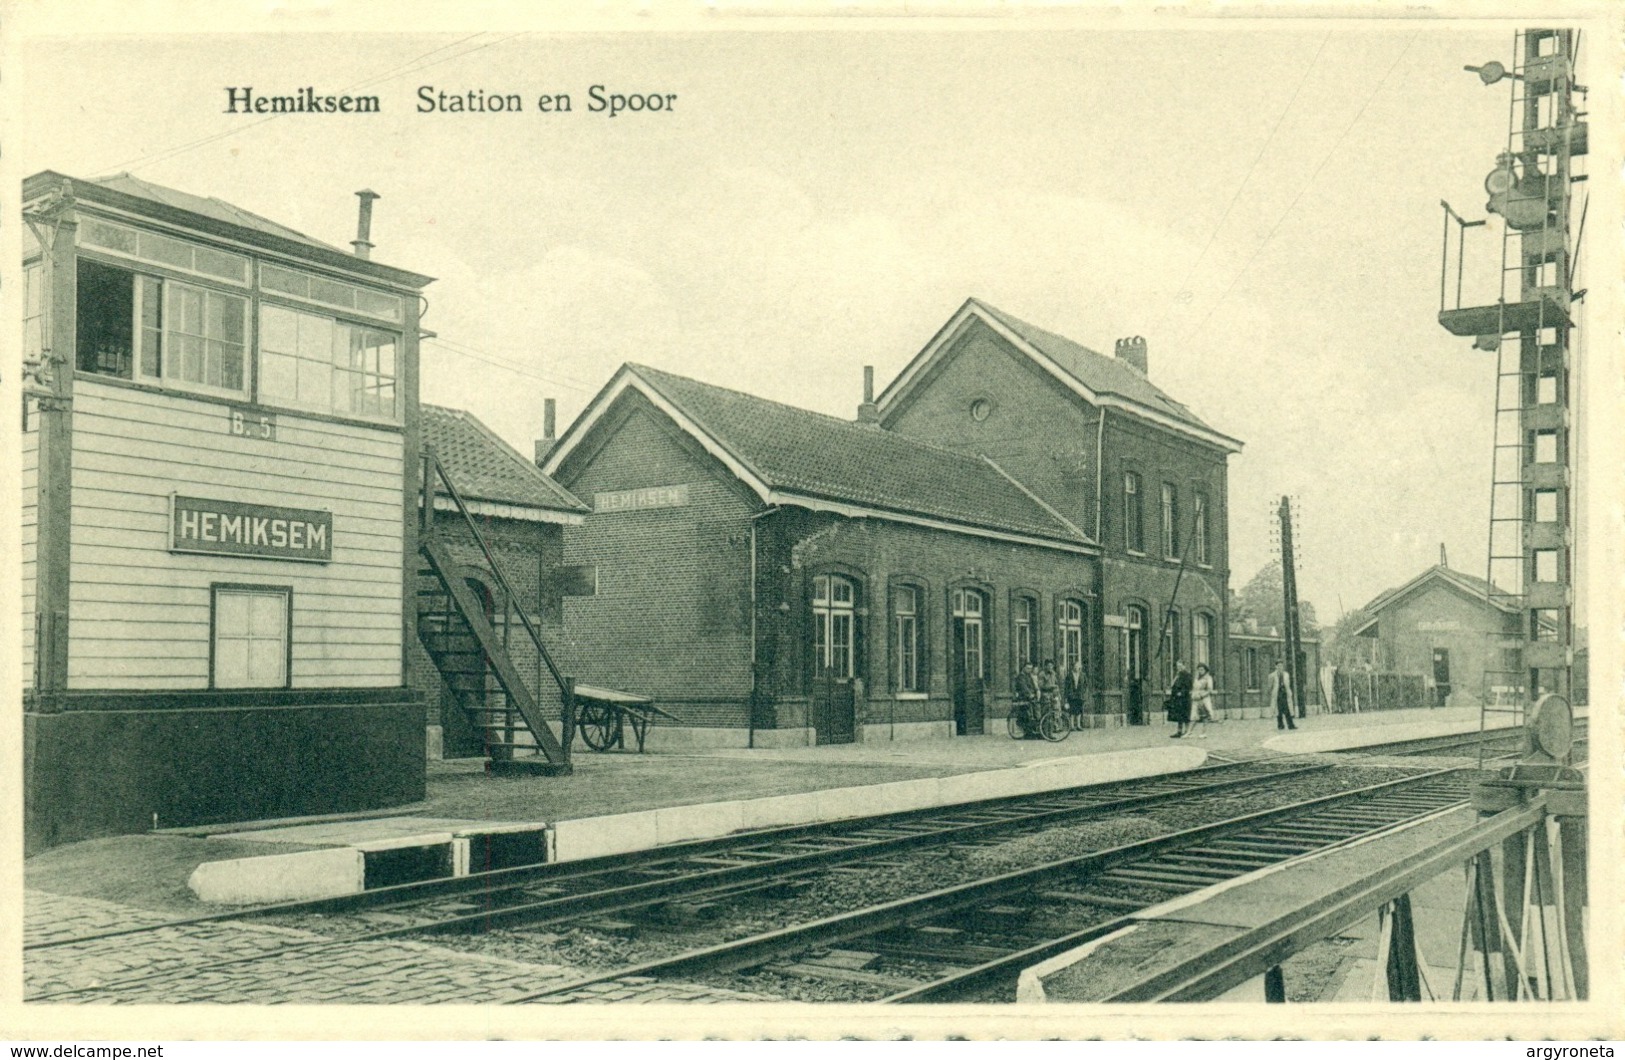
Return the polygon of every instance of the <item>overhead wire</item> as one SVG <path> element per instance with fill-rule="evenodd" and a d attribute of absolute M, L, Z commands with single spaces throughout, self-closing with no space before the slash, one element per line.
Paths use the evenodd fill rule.
<path fill-rule="evenodd" d="M 1211 230 L 1200 252 L 1187 268 L 1183 276 L 1174 289 L 1176 295 L 1183 291 L 1205 257 L 1266 153 L 1273 142 L 1277 133 L 1296 101 L 1310 74 L 1314 69 L 1332 34 L 1328 31 L 1314 54 L 1310 59 L 1285 105 L 1280 112 L 1243 178 L 1237 186 L 1220 217 Z M 1159 326 L 1166 321 L 1169 310 L 1165 309 L 1161 319 L 1157 322 Z"/>
<path fill-rule="evenodd" d="M 1202 330 L 1216 313 L 1250 267 L 1272 240 L 1278 230 L 1316 180 L 1329 161 L 1359 121 L 1410 49 L 1420 31 L 1413 33 L 1347 125 L 1286 208 L 1280 215 L 1245 263 L 1233 275 L 1231 281 L 1198 325 L 1185 331 L 1181 336 L 1182 340 Z"/>
<path fill-rule="evenodd" d="M 450 344 L 438 337 L 424 340 L 426 344 L 438 346 L 453 354 L 481 362 L 522 376 L 577 392 L 590 395 L 596 392 L 596 388 L 581 385 L 564 377 L 549 375 L 514 361 L 458 344 Z"/>

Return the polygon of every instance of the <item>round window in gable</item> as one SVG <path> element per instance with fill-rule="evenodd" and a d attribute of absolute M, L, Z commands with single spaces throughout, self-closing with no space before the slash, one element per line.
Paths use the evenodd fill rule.
<path fill-rule="evenodd" d="M 974 399 L 969 408 L 972 419 L 978 422 L 986 421 L 992 410 L 992 402 L 985 397 Z"/>

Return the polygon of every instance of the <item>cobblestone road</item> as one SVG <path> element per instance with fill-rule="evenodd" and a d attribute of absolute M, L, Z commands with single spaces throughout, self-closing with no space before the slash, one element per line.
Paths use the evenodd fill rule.
<path fill-rule="evenodd" d="M 451 1003 L 474 1004 L 509 1001 L 576 977 L 574 970 L 455 951 L 417 942 L 381 941 L 315 948 L 322 935 L 237 921 L 186 925 L 82 944 L 67 944 L 25 954 L 25 999 L 73 1003 Z M 164 923 L 169 917 L 98 900 L 30 891 L 25 898 L 25 941 L 30 944 L 112 930 Z M 767 1000 L 753 995 L 644 979 L 630 979 L 581 989 L 559 1000 L 594 1002 L 706 1002 Z M 218 962 L 233 962 L 192 972 L 184 970 Z"/>

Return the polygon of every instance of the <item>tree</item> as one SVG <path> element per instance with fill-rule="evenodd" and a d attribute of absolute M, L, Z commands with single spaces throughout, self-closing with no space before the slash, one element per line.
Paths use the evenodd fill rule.
<path fill-rule="evenodd" d="M 1237 594 L 1231 608 L 1230 617 L 1232 622 L 1241 623 L 1255 621 L 1260 632 L 1267 632 L 1272 628 L 1285 634 L 1282 566 L 1279 561 L 1272 561 L 1258 572 Z M 1306 638 L 1317 637 L 1320 631 L 1313 604 L 1299 596 L 1299 614 L 1302 636 Z"/>
<path fill-rule="evenodd" d="M 1369 621 L 1371 615 L 1364 610 L 1354 609 L 1341 616 L 1331 629 L 1322 646 L 1322 660 L 1324 664 L 1337 666 L 1341 669 L 1360 667 L 1374 661 L 1374 642 L 1372 638 L 1356 636 L 1354 631 Z"/>

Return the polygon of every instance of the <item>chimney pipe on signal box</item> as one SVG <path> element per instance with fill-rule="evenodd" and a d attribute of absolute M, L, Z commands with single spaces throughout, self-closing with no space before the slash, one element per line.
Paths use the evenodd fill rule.
<path fill-rule="evenodd" d="M 352 241 L 355 255 L 364 260 L 370 260 L 370 251 L 375 245 L 370 240 L 370 232 L 373 201 L 379 199 L 380 195 L 368 189 L 355 192 L 360 201 L 357 232 L 357 238 Z"/>
<path fill-rule="evenodd" d="M 863 366 L 863 400 L 858 409 L 857 422 L 861 424 L 878 425 L 878 407 L 874 400 L 874 370 L 872 366 Z"/>
<path fill-rule="evenodd" d="M 539 466 L 543 464 L 556 443 L 556 401 L 552 398 L 544 398 L 544 409 L 543 437 L 534 442 L 534 462 Z"/>

